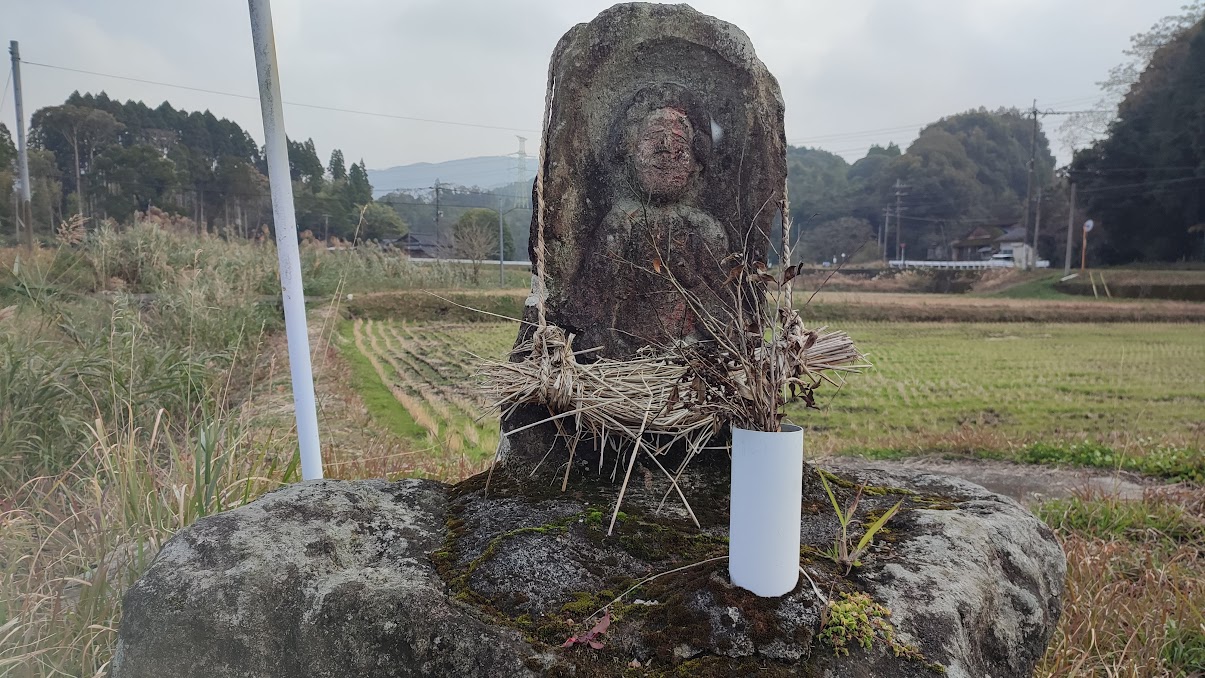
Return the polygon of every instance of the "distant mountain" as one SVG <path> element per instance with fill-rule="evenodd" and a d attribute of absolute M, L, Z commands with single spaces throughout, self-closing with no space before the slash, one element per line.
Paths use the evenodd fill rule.
<path fill-rule="evenodd" d="M 368 169 L 368 177 L 373 187 L 374 198 L 399 189 L 412 190 L 430 188 L 437 179 L 443 183 L 491 189 L 508 185 L 520 179 L 515 156 L 483 156 L 435 163 L 417 163 L 378 170 Z M 526 170 L 520 178 L 526 181 L 533 179 L 536 173 L 537 159 L 529 156 L 526 160 Z"/>

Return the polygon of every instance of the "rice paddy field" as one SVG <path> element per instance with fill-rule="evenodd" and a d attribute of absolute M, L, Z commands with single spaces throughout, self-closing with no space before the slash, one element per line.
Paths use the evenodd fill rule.
<path fill-rule="evenodd" d="M 808 451 L 814 455 L 860 453 L 875 457 L 933 453 L 949 455 L 988 456 L 1033 461 L 1066 461 L 1137 470 L 1172 479 L 1205 481 L 1205 339 L 1198 324 L 1106 324 L 853 322 L 839 324 L 853 336 L 874 366 L 864 375 L 851 377 L 842 388 L 818 392 L 819 411 L 791 408 L 790 419 L 808 428 Z M 472 365 L 484 356 L 502 357 L 514 341 L 516 326 L 510 323 L 431 323 L 360 319 L 344 323 L 343 346 L 357 370 L 358 387 L 370 391 L 385 386 L 397 402 L 379 401 L 374 412 L 393 432 L 438 454 L 467 454 L 478 459 L 490 454 L 497 441 L 496 424 L 472 386 Z"/>

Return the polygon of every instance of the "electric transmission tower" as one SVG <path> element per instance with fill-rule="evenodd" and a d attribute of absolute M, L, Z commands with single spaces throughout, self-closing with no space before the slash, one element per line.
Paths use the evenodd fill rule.
<path fill-rule="evenodd" d="M 516 135 L 519 145 L 518 151 L 512 155 L 516 158 L 514 190 L 515 194 L 513 195 L 512 208 L 516 208 L 527 204 L 527 197 L 523 195 L 521 187 L 526 177 L 527 169 L 527 155 L 525 151 L 525 147 L 526 137 Z"/>

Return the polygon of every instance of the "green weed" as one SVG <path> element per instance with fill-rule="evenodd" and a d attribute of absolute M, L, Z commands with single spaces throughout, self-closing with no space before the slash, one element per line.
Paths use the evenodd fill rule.
<path fill-rule="evenodd" d="M 1196 626 L 1182 625 L 1173 619 L 1169 619 L 1166 625 L 1167 642 L 1164 648 L 1163 658 L 1170 665 L 1180 667 L 1189 675 L 1205 673 L 1205 621 L 1201 621 Z"/>
<path fill-rule="evenodd" d="M 860 565 L 859 559 L 869 548 L 874 537 L 900 509 L 903 501 L 898 502 L 865 528 L 863 533 L 857 544 L 853 545 L 849 530 L 865 487 L 860 486 L 850 504 L 843 510 L 824 473 L 819 473 L 821 482 L 834 510 L 840 526 L 840 530 L 827 554 L 834 562 L 845 567 L 847 575 L 855 565 Z"/>

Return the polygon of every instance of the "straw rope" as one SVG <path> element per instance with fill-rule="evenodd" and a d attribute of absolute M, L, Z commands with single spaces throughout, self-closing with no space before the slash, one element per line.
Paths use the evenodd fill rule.
<path fill-rule="evenodd" d="M 533 291 L 536 297 L 538 320 L 537 334 L 547 331 L 546 306 L 547 291 L 545 258 L 546 254 L 545 231 L 545 216 L 546 206 L 544 188 L 546 156 L 548 144 L 555 87 L 554 60 L 549 67 L 542 125 L 542 130 L 536 181 L 537 211 L 537 237 L 535 249 L 536 265 L 536 279 L 539 289 Z"/>

